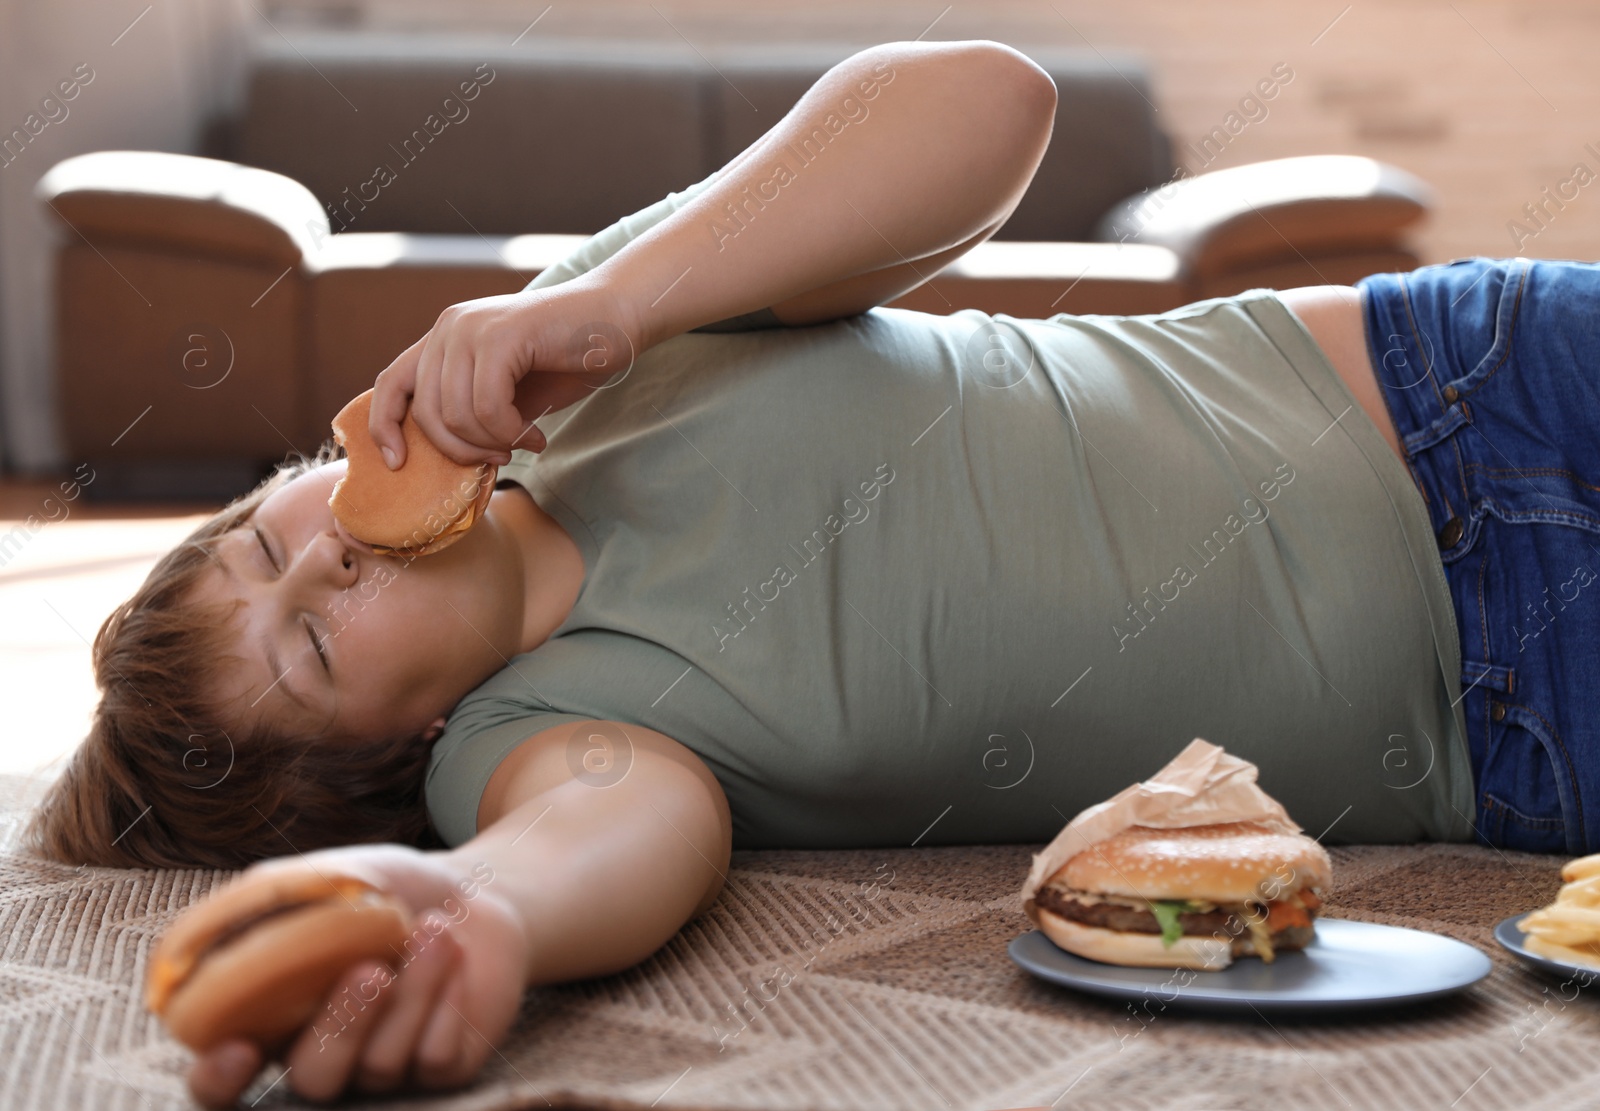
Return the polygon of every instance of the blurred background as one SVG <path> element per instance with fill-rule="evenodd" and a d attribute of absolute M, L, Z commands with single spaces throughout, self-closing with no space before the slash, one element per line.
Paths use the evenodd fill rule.
<path fill-rule="evenodd" d="M 591 232 L 716 168 L 770 126 L 823 69 L 862 47 L 887 40 L 993 38 L 1031 55 L 1055 76 L 1063 98 L 1051 154 L 1013 223 L 940 282 L 960 303 L 1015 314 L 1152 311 L 1255 285 L 1286 287 L 1475 254 L 1600 259 L 1600 76 L 1590 56 L 1600 28 L 1600 5 L 1574 0 L 1424 0 L 1188 3 L 999 0 L 963 5 L 877 0 L 526 4 L 486 0 L 58 0 L 0 5 L 0 691 L 18 726 L 1 771 L 45 768 L 81 737 L 94 696 L 87 648 L 109 608 L 132 592 L 156 556 L 284 455 L 315 448 L 334 412 L 453 301 L 516 288 Z M 1189 190 L 1168 209 L 1150 199 L 1234 170 L 1211 192 Z M 896 304 L 949 312 L 913 295 Z"/>

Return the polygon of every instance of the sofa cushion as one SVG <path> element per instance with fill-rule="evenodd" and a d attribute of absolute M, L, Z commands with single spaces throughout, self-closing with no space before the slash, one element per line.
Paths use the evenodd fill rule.
<path fill-rule="evenodd" d="M 318 31 L 260 39 L 234 150 L 240 161 L 283 173 L 302 183 L 325 204 L 336 231 L 402 231 L 464 234 L 591 233 L 719 168 L 768 131 L 828 69 L 860 49 L 844 43 L 751 44 L 698 48 L 675 42 L 524 41 L 515 46 L 478 37 Z M 1060 91 L 1053 138 L 1031 186 L 996 239 L 1085 241 L 1107 208 L 1167 179 L 1172 171 L 1170 143 L 1156 123 L 1146 67 L 1135 57 L 1067 48 L 1031 48 L 1025 51 L 1051 75 Z"/>
<path fill-rule="evenodd" d="M 273 460 L 312 440 L 304 423 L 306 366 L 302 333 L 306 286 L 296 267 L 115 244 L 92 247 L 74 238 L 65 240 L 56 260 L 57 320 L 57 388 L 69 458 L 91 462 Z M 197 476 L 204 489 L 213 488 L 208 478 Z"/>
<path fill-rule="evenodd" d="M 309 32 L 258 39 L 237 144 L 239 160 L 287 175 L 304 184 L 326 206 L 335 231 L 401 231 L 496 235 L 529 232 L 588 234 L 706 175 L 698 58 L 683 46 L 592 44 L 569 39 L 552 46 L 531 36 L 516 45 L 470 36 Z"/>
<path fill-rule="evenodd" d="M 892 302 L 890 306 L 944 315 L 958 307 L 1027 318 L 1048 318 L 1057 314 L 1136 314 L 1161 312 L 1191 301 L 1191 288 L 1177 255 L 1163 247 L 1067 242 L 997 241 L 993 239 L 977 246 L 922 285 Z"/>
<path fill-rule="evenodd" d="M 459 301 L 516 292 L 538 273 L 563 258 L 583 242 L 582 237 L 553 235 L 498 238 L 428 234 L 351 232 L 332 237 L 313 265 L 308 298 L 308 339 L 315 361 L 305 398 L 310 428 L 317 438 L 330 435 L 330 420 L 353 396 L 370 387 L 380 371 L 434 325 L 440 312 Z"/>

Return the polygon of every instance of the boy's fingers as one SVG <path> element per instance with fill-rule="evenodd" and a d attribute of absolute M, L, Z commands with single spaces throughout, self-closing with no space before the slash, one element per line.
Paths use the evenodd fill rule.
<path fill-rule="evenodd" d="M 460 962 L 460 947 L 451 934 L 446 931 L 431 938 L 403 971 L 396 999 L 368 1040 L 357 1068 L 357 1083 L 364 1090 L 378 1092 L 391 1091 L 404 1082 L 412 1054 L 430 1014 L 439 1003 L 441 989 Z"/>
<path fill-rule="evenodd" d="M 460 1009 L 465 979 L 458 971 L 448 979 L 438 998 L 416 1049 L 414 1071 L 418 1083 L 425 1088 L 452 1087 L 458 1082 L 458 1062 L 463 1030 L 463 1019 Z"/>
<path fill-rule="evenodd" d="M 403 352 L 377 377 L 368 430 L 392 470 L 405 462 L 405 446 L 400 424 L 410 404 L 415 385 L 418 365 L 428 334 L 426 334 Z"/>
<path fill-rule="evenodd" d="M 495 1052 L 495 1044 L 484 1031 L 471 1022 L 463 1021 L 461 1035 L 460 1060 L 464 1076 L 463 1083 L 470 1081 L 485 1065 L 489 1056 Z"/>
<path fill-rule="evenodd" d="M 384 965 L 365 960 L 340 980 L 330 994 L 327 1005 L 301 1034 L 290 1051 L 291 1087 L 301 1095 L 314 1100 L 332 1099 L 345 1090 L 368 1035 L 387 1008 L 394 994 L 394 973 Z"/>
<path fill-rule="evenodd" d="M 439 420 L 451 442 L 436 439 L 438 446 L 458 463 L 468 464 L 480 462 L 485 451 L 484 445 L 492 439 L 479 420 L 474 409 L 474 379 L 478 369 L 475 350 L 472 344 L 458 338 L 446 349 L 440 368 Z"/>
<path fill-rule="evenodd" d="M 445 372 L 448 360 L 455 357 L 444 338 L 439 338 L 423 351 L 417 372 L 417 382 L 412 404 L 412 415 L 425 437 L 452 461 L 464 465 L 478 464 L 496 455 L 494 451 L 487 452 L 455 434 L 444 423 L 445 390 L 449 387 Z"/>
<path fill-rule="evenodd" d="M 457 334 L 451 341 L 440 366 L 440 422 L 449 433 L 467 448 L 459 457 L 446 440 L 435 441 L 458 463 L 509 462 L 509 454 L 501 446 L 520 432 L 521 418 L 510 406 L 510 390 L 492 385 L 499 377 L 497 358 L 483 338 Z M 497 389 L 506 396 L 487 422 L 479 409 L 486 397 L 493 397 Z"/>
<path fill-rule="evenodd" d="M 479 372 L 474 375 L 471 399 L 475 419 L 484 430 L 490 443 L 508 443 L 520 434 L 524 422 L 516 406 L 516 393 L 520 378 L 526 376 L 517 372 L 514 355 L 504 350 L 493 350 L 486 344 L 479 358 Z"/>
<path fill-rule="evenodd" d="M 525 422 L 524 432 L 509 446 L 513 448 L 531 451 L 537 453 L 542 451 L 548 444 L 542 431 L 532 421 Z"/>
<path fill-rule="evenodd" d="M 188 1083 L 191 1094 L 203 1107 L 219 1109 L 232 1107 L 260 1070 L 263 1062 L 261 1053 L 251 1042 L 231 1039 L 199 1056 L 189 1072 Z"/>

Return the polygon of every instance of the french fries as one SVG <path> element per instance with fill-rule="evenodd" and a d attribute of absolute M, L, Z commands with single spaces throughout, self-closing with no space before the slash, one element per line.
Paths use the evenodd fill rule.
<path fill-rule="evenodd" d="M 1551 958 L 1600 969 L 1600 853 L 1570 860 L 1561 870 L 1563 884 L 1553 904 L 1528 914 L 1518 926 L 1526 936 L 1525 944 L 1529 951 Z"/>
<path fill-rule="evenodd" d="M 1571 882 L 1600 875 L 1600 853 L 1574 859 L 1562 867 L 1561 876 L 1564 882 Z"/>

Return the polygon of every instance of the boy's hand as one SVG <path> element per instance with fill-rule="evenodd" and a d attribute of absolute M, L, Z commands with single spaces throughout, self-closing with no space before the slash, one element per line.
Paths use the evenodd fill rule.
<path fill-rule="evenodd" d="M 197 1058 L 188 1076 L 191 1095 L 206 1108 L 231 1107 L 269 1059 L 288 1065 L 283 1083 L 306 1099 L 329 1100 L 351 1087 L 364 1092 L 388 1092 L 407 1086 L 428 1089 L 457 1087 L 471 1082 L 510 1027 L 521 1005 L 530 943 L 512 904 L 495 893 L 493 871 L 483 864 L 467 874 L 447 856 L 390 844 L 345 847 L 259 862 L 246 870 L 245 877 L 273 869 L 309 869 L 361 878 L 403 899 L 416 915 L 411 942 L 391 968 L 371 961 L 350 967 L 312 1023 L 280 1045 L 258 1046 L 243 1040 L 226 1041 Z"/>
<path fill-rule="evenodd" d="M 422 432 L 449 458 L 463 465 L 509 462 L 511 447 L 543 450 L 545 437 L 532 422 L 625 377 L 639 349 L 640 329 L 630 304 L 603 279 L 587 274 L 548 288 L 468 301 L 447 307 L 430 330 L 377 376 L 368 430 L 393 470 L 404 463 L 405 447 L 399 425 L 409 405 Z"/>

